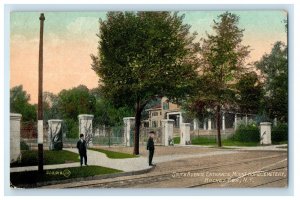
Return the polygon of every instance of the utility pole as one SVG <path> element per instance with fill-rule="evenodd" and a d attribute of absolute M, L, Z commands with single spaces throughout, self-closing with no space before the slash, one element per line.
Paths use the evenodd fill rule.
<path fill-rule="evenodd" d="M 40 24 L 40 31 L 39 50 L 39 66 L 38 89 L 38 171 L 39 173 L 43 173 L 43 159 L 44 161 L 43 154 L 43 39 L 44 19 L 45 21 L 44 13 L 41 13 L 40 18 L 39 16 Z"/>

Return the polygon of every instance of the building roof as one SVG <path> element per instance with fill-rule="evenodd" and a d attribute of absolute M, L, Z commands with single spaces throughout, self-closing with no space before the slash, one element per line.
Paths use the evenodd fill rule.
<path fill-rule="evenodd" d="M 148 109 L 145 110 L 147 111 L 158 110 L 162 109 L 161 104 L 157 104 L 159 105 L 156 105 Z"/>

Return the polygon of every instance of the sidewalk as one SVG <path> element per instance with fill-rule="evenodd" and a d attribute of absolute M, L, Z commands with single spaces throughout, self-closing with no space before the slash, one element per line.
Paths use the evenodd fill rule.
<path fill-rule="evenodd" d="M 251 150 L 255 150 L 270 151 L 286 151 L 289 149 L 284 147 L 288 147 L 288 145 L 286 144 L 282 144 L 280 145 L 274 145 L 258 146 L 249 147 L 233 146 L 224 146 L 226 147 L 233 148 L 237 150 L 247 150 L 247 151 Z"/>
<path fill-rule="evenodd" d="M 106 154 L 97 151 L 90 150 L 89 149 L 87 153 L 88 157 L 88 164 L 91 165 L 101 166 L 121 170 L 125 172 L 135 172 L 152 168 L 152 167 L 148 165 L 148 157 L 142 157 L 142 156 L 134 158 L 120 159 L 112 159 L 107 157 Z M 159 163 L 166 162 L 183 159 L 188 158 L 196 158 L 208 156 L 228 154 L 233 154 L 238 152 L 231 150 L 230 151 L 226 150 L 227 151 L 213 150 L 210 152 L 199 154 L 200 153 L 186 154 L 177 154 L 176 157 L 167 155 L 161 156 L 154 156 L 153 163 Z M 70 167 L 76 167 L 80 166 L 80 162 L 74 163 L 61 164 L 49 165 L 44 165 L 44 169 L 56 169 Z M 38 170 L 38 166 L 29 166 L 25 167 L 20 167 L 10 168 L 10 172 L 14 172 L 29 171 Z M 78 154 L 78 150 L 74 148 L 65 148 L 64 150 L 70 151 Z"/>
<path fill-rule="evenodd" d="M 89 150 L 87 151 L 88 161 L 88 165 L 93 165 L 100 166 L 117 169 L 126 172 L 130 172 L 143 170 L 152 168 L 150 167 L 152 166 L 148 166 L 147 158 L 143 157 L 130 158 L 124 159 L 111 159 L 106 156 L 106 154 L 97 151 Z M 79 167 L 80 165 L 79 161 L 75 163 L 60 164 L 48 165 L 44 165 L 44 169 L 56 169 L 70 167 Z M 10 172 L 32 171 L 37 170 L 38 170 L 38 166 L 28 166 L 24 167 L 18 167 L 10 168 Z M 64 150 L 70 151 L 77 154 L 78 150 L 75 148 L 64 148 Z"/>

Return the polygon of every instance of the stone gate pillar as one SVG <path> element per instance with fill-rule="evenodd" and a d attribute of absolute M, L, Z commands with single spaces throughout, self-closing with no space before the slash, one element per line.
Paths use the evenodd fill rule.
<path fill-rule="evenodd" d="M 211 123 L 211 118 L 209 118 L 208 121 L 208 130 L 211 130 L 212 126 L 211 128 L 212 121 Z"/>
<path fill-rule="evenodd" d="M 21 129 L 20 123 L 22 115 L 20 114 L 14 113 L 10 113 L 10 161 L 11 163 L 17 161 L 19 157 L 20 159 L 21 154 L 20 147 L 20 127 Z"/>
<path fill-rule="evenodd" d="M 223 113 L 222 116 L 222 129 L 225 133 L 225 113 Z"/>
<path fill-rule="evenodd" d="M 131 137 L 130 133 L 133 129 L 135 125 L 135 117 L 125 117 L 124 119 L 123 117 L 124 127 L 124 136 L 123 134 L 124 142 L 125 146 L 130 146 Z"/>
<path fill-rule="evenodd" d="M 199 128 L 199 123 L 198 119 L 193 119 L 193 126 L 194 130 L 198 130 Z"/>
<path fill-rule="evenodd" d="M 191 143 L 190 138 L 190 123 L 182 123 L 180 127 L 181 136 L 180 140 L 180 144 L 183 145 L 189 144 Z"/>
<path fill-rule="evenodd" d="M 50 119 L 52 120 L 48 120 L 48 126 L 49 126 L 48 130 L 49 146 L 49 150 L 62 150 L 63 148 L 63 137 L 62 124 L 63 120 L 55 119 Z"/>
<path fill-rule="evenodd" d="M 274 118 L 273 126 L 276 127 L 277 125 L 277 117 Z"/>
<path fill-rule="evenodd" d="M 237 114 L 235 114 L 234 121 L 234 130 L 237 130 Z"/>
<path fill-rule="evenodd" d="M 79 135 L 82 134 L 84 135 L 85 140 L 86 140 L 88 145 L 92 145 L 93 130 L 92 123 L 94 116 L 95 115 L 84 114 L 80 114 L 79 116 L 78 114 L 79 124 Z"/>
<path fill-rule="evenodd" d="M 165 146 L 169 146 L 171 141 L 173 138 L 173 134 L 174 120 L 170 119 L 163 119 L 165 120 L 161 120 L 162 124 L 162 144 Z"/>
<path fill-rule="evenodd" d="M 260 125 L 260 144 L 267 145 L 272 144 L 271 139 L 271 124 L 273 123 L 267 122 L 261 122 Z"/>

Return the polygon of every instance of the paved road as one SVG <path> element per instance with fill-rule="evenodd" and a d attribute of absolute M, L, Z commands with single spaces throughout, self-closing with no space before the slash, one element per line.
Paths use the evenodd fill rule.
<path fill-rule="evenodd" d="M 184 158 L 180 156 L 175 160 L 170 158 L 168 162 L 162 162 L 157 158 L 157 166 L 150 172 L 146 174 L 131 176 L 120 177 L 109 179 L 95 180 L 64 184 L 45 186 L 48 188 L 177 188 L 218 187 L 287 187 L 287 152 L 283 151 L 247 151 L 225 150 L 209 153 L 208 151 L 205 156 L 188 156 Z"/>

